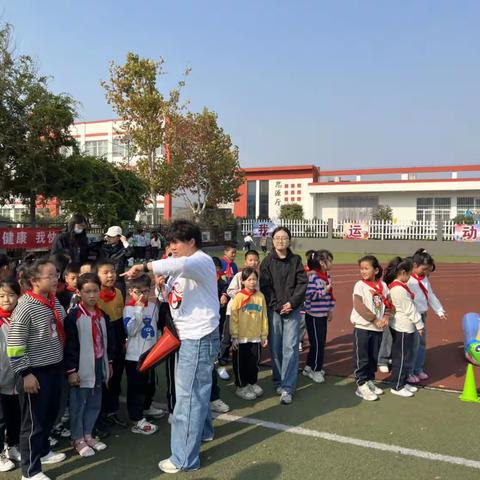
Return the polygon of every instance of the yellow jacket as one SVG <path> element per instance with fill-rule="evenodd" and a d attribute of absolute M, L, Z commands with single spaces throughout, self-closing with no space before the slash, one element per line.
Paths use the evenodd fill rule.
<path fill-rule="evenodd" d="M 268 333 L 268 322 L 266 301 L 264 295 L 260 292 L 256 292 L 249 300 L 247 304 L 241 307 L 242 302 L 247 297 L 242 292 L 238 292 L 235 296 L 232 302 L 230 321 L 230 331 L 232 339 L 238 339 L 239 343 L 255 342 L 259 342 L 267 339 Z"/>
<path fill-rule="evenodd" d="M 122 320 L 123 318 L 124 301 L 123 296 L 120 290 L 116 287 L 116 294 L 114 299 L 108 302 L 101 299 L 98 300 L 97 306 L 109 316 L 110 322 L 114 322 L 118 320 Z"/>

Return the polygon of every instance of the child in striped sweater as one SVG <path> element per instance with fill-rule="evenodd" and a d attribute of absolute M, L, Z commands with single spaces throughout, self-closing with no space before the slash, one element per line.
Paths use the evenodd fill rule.
<path fill-rule="evenodd" d="M 310 347 L 306 364 L 302 374 L 309 377 L 316 383 L 322 383 L 325 381 L 323 368 L 324 358 L 324 353 L 327 331 L 327 323 L 333 319 L 333 310 L 335 306 L 335 298 L 333 294 L 332 279 L 329 272 L 332 266 L 333 258 L 332 253 L 327 250 L 310 251 L 307 262 L 309 282 L 306 290 L 304 306 L 305 312 L 305 320 L 309 339 Z"/>

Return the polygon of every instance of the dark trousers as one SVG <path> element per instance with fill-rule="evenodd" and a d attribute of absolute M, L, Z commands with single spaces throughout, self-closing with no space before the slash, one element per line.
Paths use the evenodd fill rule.
<path fill-rule="evenodd" d="M 110 323 L 110 332 L 112 341 L 114 345 L 114 354 L 112 364 L 112 368 L 113 372 L 107 388 L 103 384 L 102 401 L 102 413 L 107 414 L 116 413 L 119 408 L 119 397 L 121 393 L 121 385 L 122 377 L 125 365 L 125 347 L 126 337 L 122 319 Z"/>
<path fill-rule="evenodd" d="M 62 364 L 32 369 L 32 374 L 37 378 L 40 388 L 37 394 L 28 394 L 23 391 L 23 377 L 17 377 L 17 388 L 19 395 L 22 424 L 21 422 L 20 446 L 22 475 L 28 478 L 34 476 L 42 470 L 40 458 L 49 453 L 50 447 L 48 438 L 58 412 L 61 392 L 61 383 L 63 376 L 63 368 Z"/>
<path fill-rule="evenodd" d="M 392 366 L 391 377 L 394 390 L 400 390 L 405 386 L 407 377 L 411 371 L 415 358 L 416 351 L 415 350 L 416 332 L 411 333 L 399 332 L 390 328 L 392 336 Z"/>
<path fill-rule="evenodd" d="M 221 343 L 220 348 L 219 358 L 226 360 L 228 360 L 229 356 L 231 343 L 230 326 L 230 316 L 225 315 L 225 318 L 222 325 L 220 322 Z"/>
<path fill-rule="evenodd" d="M 320 317 L 312 316 L 307 313 L 305 315 L 305 320 L 310 346 L 306 364 L 314 371 L 319 371 L 323 369 L 324 359 L 324 355 L 327 332 L 327 319 L 328 315 L 322 316 Z"/>
<path fill-rule="evenodd" d="M 150 408 L 155 391 L 155 370 L 151 369 L 146 372 L 141 372 L 137 371 L 137 362 L 127 360 L 125 363 L 125 369 L 127 377 L 127 409 L 130 420 L 136 422 L 144 418 L 143 411 Z"/>
<path fill-rule="evenodd" d="M 20 412 L 20 404 L 18 395 L 12 395 L 0 394 L 0 449 L 2 449 L 5 442 L 10 447 L 19 445 L 21 419 Z"/>
<path fill-rule="evenodd" d="M 382 332 L 371 331 L 358 328 L 354 328 L 353 354 L 354 366 L 355 370 L 354 373 L 358 387 L 370 380 L 374 380 L 377 367 L 379 351 L 382 339 Z"/>
<path fill-rule="evenodd" d="M 165 364 L 166 368 L 167 390 L 167 407 L 169 413 L 173 413 L 175 406 L 176 401 L 175 382 L 175 376 L 176 364 L 178 360 L 178 354 L 176 353 L 167 357 Z M 210 397 L 210 401 L 214 401 L 220 399 L 220 388 L 218 384 L 218 375 L 214 367 L 212 374 L 212 388 Z"/>
<path fill-rule="evenodd" d="M 237 350 L 233 350 L 233 367 L 235 378 L 235 384 L 239 387 L 244 387 L 250 384 L 252 385 L 257 383 L 258 377 L 261 344 L 259 343 L 246 342 L 248 343 L 239 343 Z"/>

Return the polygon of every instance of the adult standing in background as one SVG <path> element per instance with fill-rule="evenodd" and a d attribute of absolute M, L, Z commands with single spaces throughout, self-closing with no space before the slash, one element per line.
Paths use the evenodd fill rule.
<path fill-rule="evenodd" d="M 290 404 L 296 387 L 299 362 L 299 334 L 301 317 L 300 308 L 303 303 L 308 282 L 301 258 L 290 250 L 291 234 L 287 227 L 278 227 L 272 232 L 273 249 L 262 262 L 260 268 L 260 288 L 265 297 L 267 302 L 269 322 L 269 343 L 272 359 L 272 369 L 274 386 L 282 404 Z"/>
<path fill-rule="evenodd" d="M 88 223 L 85 217 L 79 213 L 75 213 L 70 219 L 68 223 L 67 230 L 56 237 L 51 248 L 51 255 L 60 254 L 65 254 L 69 256 L 71 260 L 71 262 L 79 266 L 88 261 L 89 245 L 86 230 Z"/>

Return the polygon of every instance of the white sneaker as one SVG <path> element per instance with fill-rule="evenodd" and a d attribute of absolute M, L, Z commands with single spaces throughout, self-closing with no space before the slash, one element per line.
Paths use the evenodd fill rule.
<path fill-rule="evenodd" d="M 26 477 L 22 476 L 21 479 L 24 480 L 51 480 L 50 477 L 49 477 L 42 472 L 40 472 L 38 473 L 32 477 Z"/>
<path fill-rule="evenodd" d="M 367 384 L 369 388 L 374 394 L 378 395 L 382 395 L 384 392 L 384 390 L 376 386 L 373 381 L 372 382 L 371 380 L 367 382 Z"/>
<path fill-rule="evenodd" d="M 323 375 L 321 371 L 315 371 L 311 370 L 308 376 L 316 383 L 324 383 L 325 381 L 324 375 Z"/>
<path fill-rule="evenodd" d="M 226 413 L 230 411 L 230 407 L 224 402 L 220 399 L 216 399 L 218 400 L 212 401 L 210 403 L 210 407 L 211 411 L 218 413 Z"/>
<path fill-rule="evenodd" d="M 236 390 L 236 395 L 245 400 L 255 400 L 256 398 L 255 392 L 254 394 L 247 385 L 244 387 L 238 387 Z"/>
<path fill-rule="evenodd" d="M 414 393 L 413 393 L 404 386 L 402 389 L 398 390 L 396 390 L 392 388 L 390 391 L 391 393 L 405 398 L 412 397 L 414 396 Z"/>
<path fill-rule="evenodd" d="M 165 473 L 169 473 L 172 474 L 180 472 L 181 470 L 180 468 L 175 466 L 170 460 L 171 459 L 165 459 L 167 460 L 160 461 L 158 465 L 159 469 Z"/>
<path fill-rule="evenodd" d="M 389 373 L 389 367 L 385 365 L 380 365 L 378 368 L 378 370 L 382 373 Z"/>
<path fill-rule="evenodd" d="M 276 387 L 275 391 L 277 395 L 281 395 L 283 391 L 284 390 L 280 387 Z"/>
<path fill-rule="evenodd" d="M 19 451 L 17 446 L 12 446 L 14 447 L 7 447 L 6 450 L 6 457 L 11 460 L 18 462 L 22 461 L 21 460 L 21 456 L 20 451 Z"/>
<path fill-rule="evenodd" d="M 219 377 L 223 380 L 228 380 L 230 379 L 230 375 L 229 374 L 224 366 L 220 366 L 222 367 L 217 368 L 217 373 Z"/>
<path fill-rule="evenodd" d="M 66 455 L 64 453 L 60 452 L 54 453 L 56 452 L 50 451 L 49 453 L 40 459 L 41 460 L 41 464 L 54 464 L 59 463 L 65 460 L 66 459 Z"/>
<path fill-rule="evenodd" d="M 133 433 L 137 433 L 141 434 L 148 435 L 154 434 L 158 430 L 157 426 L 149 422 L 144 418 L 143 418 L 134 425 L 132 426 L 131 430 Z"/>
<path fill-rule="evenodd" d="M 263 389 L 257 384 L 252 384 L 254 385 L 249 385 L 251 390 L 254 394 L 258 397 L 262 396 L 264 393 Z"/>
<path fill-rule="evenodd" d="M 375 393 L 371 391 L 367 383 L 364 384 L 358 387 L 355 393 L 358 397 L 362 398 L 367 401 L 374 401 L 378 399 L 378 397 Z"/>
<path fill-rule="evenodd" d="M 311 372 L 312 372 L 312 370 L 310 366 L 306 365 L 303 370 L 302 373 L 305 376 L 309 377 Z"/>
<path fill-rule="evenodd" d="M 412 393 L 416 393 L 418 391 L 418 387 L 414 386 L 415 385 L 406 384 L 404 388 L 405 388 Z"/>
<path fill-rule="evenodd" d="M 145 417 L 160 418 L 164 417 L 166 415 L 166 411 L 162 409 L 151 406 L 148 410 L 144 410 L 143 413 Z"/>
<path fill-rule="evenodd" d="M 288 405 L 292 403 L 292 395 L 288 392 L 285 390 L 283 390 L 281 394 L 280 401 L 281 404 Z"/>
<path fill-rule="evenodd" d="M 9 459 L 6 456 L 4 452 L 0 453 L 0 472 L 5 472 L 13 470 L 15 468 L 15 464 Z"/>

